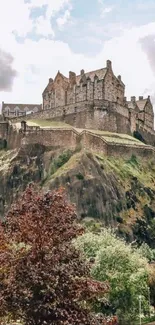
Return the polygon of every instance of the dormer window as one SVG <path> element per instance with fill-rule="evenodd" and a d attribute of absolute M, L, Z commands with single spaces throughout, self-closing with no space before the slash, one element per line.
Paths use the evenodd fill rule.
<path fill-rule="evenodd" d="M 19 107 L 15 107 L 15 111 L 14 111 L 16 116 L 20 115 L 19 114 Z"/>

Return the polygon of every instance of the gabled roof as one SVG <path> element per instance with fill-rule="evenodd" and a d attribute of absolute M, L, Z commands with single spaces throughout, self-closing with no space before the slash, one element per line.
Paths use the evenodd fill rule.
<path fill-rule="evenodd" d="M 143 111 L 147 102 L 147 99 L 143 99 L 141 100 L 137 100 L 136 102 L 140 111 Z"/>
<path fill-rule="evenodd" d="M 107 68 L 103 68 L 101 69 L 100 69 L 93 71 L 85 73 L 86 78 L 87 78 L 89 77 L 91 81 L 95 81 L 94 80 L 95 75 L 97 75 L 99 80 L 100 80 L 104 79 L 107 71 Z M 82 75 L 78 75 L 77 77 L 76 75 L 76 81 L 78 85 L 80 84 L 81 76 Z"/>
<path fill-rule="evenodd" d="M 3 111 L 6 107 L 9 107 L 11 111 L 14 111 L 16 107 L 18 107 L 20 111 L 25 111 L 23 110 L 27 107 L 28 109 L 33 111 L 33 110 L 36 106 L 40 111 L 42 107 L 42 104 L 17 104 L 3 103 L 2 108 Z"/>
<path fill-rule="evenodd" d="M 69 79 L 63 75 L 59 70 L 54 80 L 55 81 L 58 76 L 59 76 L 65 80 L 67 82 L 69 82 Z"/>

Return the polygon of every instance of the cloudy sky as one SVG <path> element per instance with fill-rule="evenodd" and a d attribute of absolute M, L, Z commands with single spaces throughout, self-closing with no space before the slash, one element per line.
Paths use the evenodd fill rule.
<path fill-rule="evenodd" d="M 46 85 L 49 78 L 54 77 L 58 69 L 67 76 L 69 69 L 78 73 L 83 68 L 87 71 L 99 68 L 104 67 L 107 59 L 112 60 L 114 73 L 117 75 L 121 74 L 123 80 L 126 85 L 126 96 L 137 95 L 151 95 L 155 104 L 155 0 L 4 0 L 0 0 L 0 102 L 25 103 L 40 103 L 42 92 Z"/>

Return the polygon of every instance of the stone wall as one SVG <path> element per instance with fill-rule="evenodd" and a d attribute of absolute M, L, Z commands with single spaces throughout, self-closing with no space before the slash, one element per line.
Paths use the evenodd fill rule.
<path fill-rule="evenodd" d="M 35 130 L 30 131 L 30 130 L 25 133 L 24 136 L 22 140 L 22 144 L 33 144 L 37 143 L 53 149 L 56 148 L 63 148 L 75 149 L 78 143 L 78 133 L 75 131 L 71 129 L 40 129 L 40 130 L 33 131 Z"/>
<path fill-rule="evenodd" d="M 21 140 L 23 135 L 14 128 L 13 127 L 9 122 L 0 122 L 0 131 L 1 149 L 4 148 L 12 149 L 19 148 L 21 144 Z"/>
<path fill-rule="evenodd" d="M 136 129 L 137 135 L 140 134 L 140 135 L 144 140 L 146 144 L 151 144 L 149 145 L 155 146 L 155 131 L 151 130 L 145 126 L 146 127 L 142 126 L 140 123 L 136 125 Z"/>
<path fill-rule="evenodd" d="M 39 144 L 47 148 L 52 149 L 62 148 L 67 149 L 75 149 L 80 143 L 83 148 L 111 156 L 121 157 L 121 156 L 130 158 L 133 154 L 147 159 L 154 157 L 155 150 L 152 146 L 130 145 L 109 143 L 99 136 L 89 131 L 85 130 L 79 133 L 74 129 L 57 129 L 59 128 L 51 129 L 41 129 L 37 127 L 28 127 L 25 129 L 21 129 L 18 131 L 11 125 L 8 123 L 0 123 L 0 148 L 5 147 L 5 144 L 8 149 L 12 149 L 19 148 L 23 145 L 32 144 Z"/>
<path fill-rule="evenodd" d="M 109 143 L 99 136 L 90 132 L 85 130 L 81 134 L 77 133 L 74 129 L 43 129 L 38 130 L 26 132 L 21 144 L 33 144 L 37 143 L 47 147 L 47 148 L 54 149 L 61 148 L 75 149 L 80 142 L 82 147 L 82 148 L 110 156 L 131 158 L 130 157 L 133 155 L 139 156 L 145 159 L 155 157 L 155 150 L 152 146 L 136 145 L 129 145 L 123 144 Z"/>
<path fill-rule="evenodd" d="M 153 147 L 149 146 L 133 145 L 110 143 L 106 142 L 105 140 L 98 136 L 86 131 L 84 131 L 82 141 L 83 146 L 88 149 L 91 150 L 95 151 L 101 154 L 104 154 L 110 156 L 118 157 L 131 158 L 132 155 L 138 156 L 143 158 L 147 160 L 148 159 L 155 158 L 155 150 Z"/>
<path fill-rule="evenodd" d="M 25 117 L 25 120 L 34 119 L 49 119 L 53 120 L 62 121 L 73 126 L 78 128 L 95 129 L 122 133 L 131 134 L 130 129 L 130 125 L 129 112 L 127 108 L 122 106 L 117 103 L 111 103 L 105 100 L 97 100 L 92 101 L 84 101 L 80 103 L 75 104 L 71 104 L 64 107 L 59 107 L 55 109 L 45 110 L 36 114 L 31 115 Z M 22 118 L 17 118 L 12 120 L 13 122 L 22 120 Z"/>
<path fill-rule="evenodd" d="M 113 102 L 117 102 L 122 105 L 124 100 L 124 97 L 125 87 L 114 75 L 112 69 L 108 69 L 107 73 L 104 80 L 104 99 Z"/>

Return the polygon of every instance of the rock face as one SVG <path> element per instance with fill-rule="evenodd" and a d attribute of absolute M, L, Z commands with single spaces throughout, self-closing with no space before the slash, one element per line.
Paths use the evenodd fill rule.
<path fill-rule="evenodd" d="M 73 152 L 72 150 L 60 151 L 60 149 L 53 151 L 47 151 L 45 147 L 40 145 L 23 146 L 20 150 L 8 151 L 0 151 L 0 215 L 3 217 L 11 205 L 17 198 L 30 182 L 35 182 L 46 191 L 57 188 L 61 186 L 65 188 L 68 197 L 71 202 L 75 203 L 77 212 L 79 219 L 83 219 L 92 222 L 96 225 L 100 222 L 107 226 L 115 227 L 120 235 L 125 237 L 128 241 L 137 240 L 140 244 L 143 240 L 153 247 L 155 247 L 154 239 L 155 231 L 155 161 L 144 162 L 140 161 L 133 155 L 129 160 L 118 159 L 110 157 L 101 156 L 92 152 L 82 151 L 78 150 Z"/>

